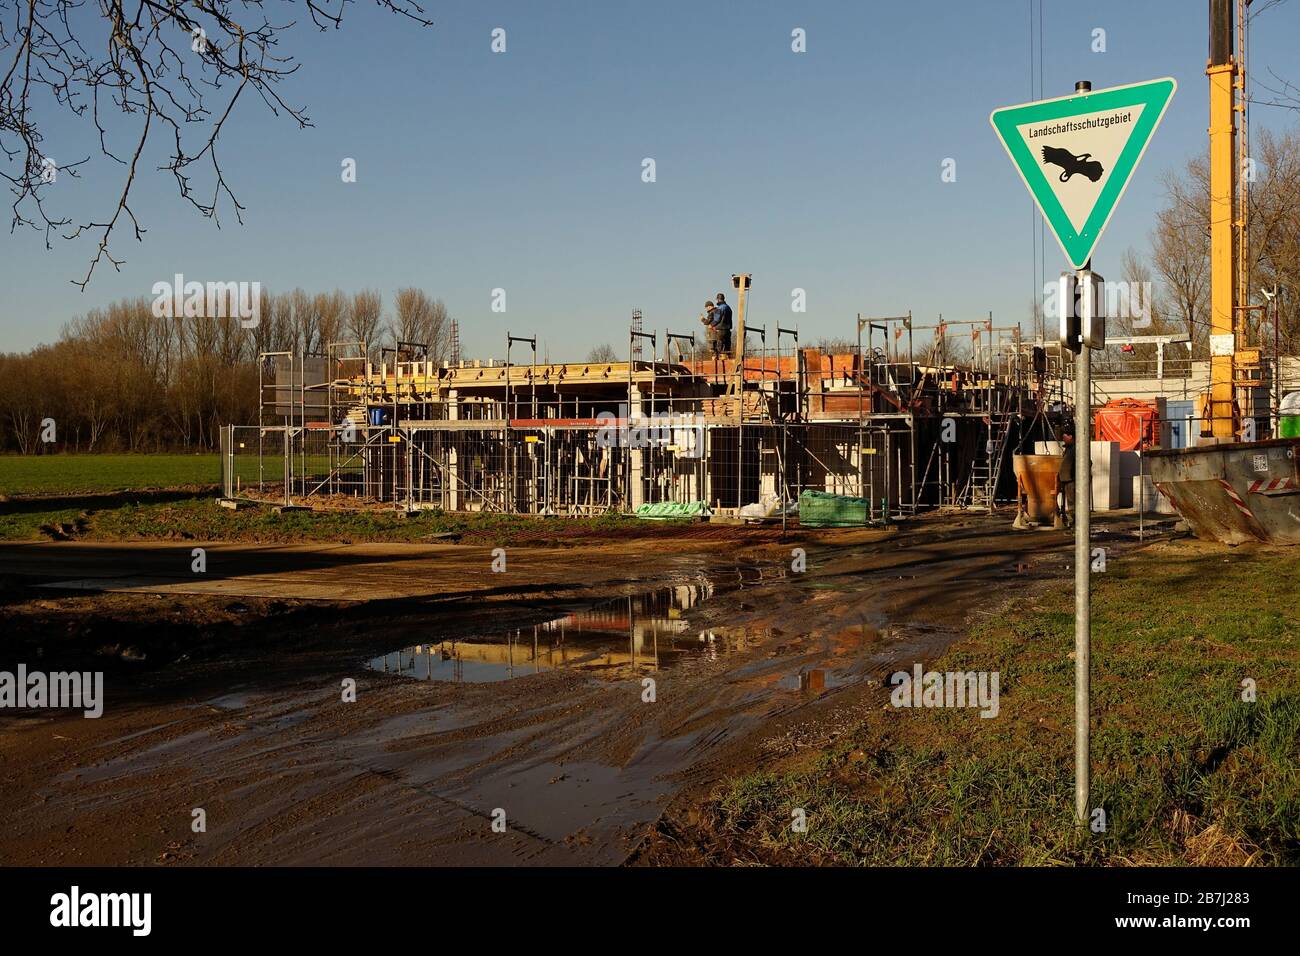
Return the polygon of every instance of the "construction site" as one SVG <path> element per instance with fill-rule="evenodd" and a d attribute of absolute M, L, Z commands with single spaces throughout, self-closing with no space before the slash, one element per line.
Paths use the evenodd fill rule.
<path fill-rule="evenodd" d="M 955 873 L 991 867 L 1288 867 L 1300 862 L 1300 622 L 1293 593 L 1300 553 L 1300 373 L 1294 292 L 1263 279 L 1248 176 L 1247 0 L 1209 0 L 1209 59 L 1201 63 L 1202 27 L 1179 33 L 1187 76 L 1043 90 L 1042 4 L 1030 10 L 1031 102 L 997 108 L 987 118 L 1033 199 L 1001 165 L 978 197 L 1033 214 L 1035 299 L 1023 321 L 1010 314 L 1017 291 L 888 285 L 836 264 L 838 313 L 796 313 L 772 264 L 797 249 L 787 234 L 699 266 L 695 250 L 651 262 L 611 298 L 593 282 L 582 304 L 618 316 L 602 326 L 524 297 L 526 321 L 424 296 L 441 323 L 380 325 L 379 292 L 336 295 L 280 292 L 264 328 L 224 326 L 244 348 L 232 369 L 213 371 L 178 345 L 179 388 L 152 388 L 140 408 L 204 430 L 204 441 L 138 454 L 81 454 L 81 445 L 0 458 L 0 601 L 8 618 L 3 666 L 24 675 L 53 666 L 104 689 L 88 706 L 28 704 L 0 725 L 0 857 L 20 866 L 488 866 L 908 866 Z M 1093 273 L 1093 250 L 1178 85 L 1198 125 L 1209 114 L 1204 183 L 1186 173 L 1199 213 L 1179 251 L 1204 302 L 1134 310 L 1133 283 Z M 975 94 L 976 150 L 1002 161 L 980 111 L 1024 93 L 1011 83 Z M 99 354 L 64 375 L 96 438 L 111 403 L 83 397 L 77 376 L 100 373 Z M 699 300 L 688 283 L 729 302 L 718 325 L 664 305 Z M 494 221 L 440 246 L 505 248 Z M 478 290 L 477 252 L 439 262 L 429 287 L 461 267 Z M 1045 236 L 1055 231 L 1067 268 L 1044 286 Z M 529 258 L 552 233 L 521 228 L 515 253 Z M 545 275 L 570 298 L 583 278 L 577 267 Z M 552 361 L 547 336 L 569 343 L 586 361 Z M 373 298 L 369 329 L 339 318 Z M 722 213 L 685 219 L 712 240 Z M 1106 82 L 1157 73 L 1139 58 Z M 997 283 L 1025 263 L 999 252 Z M 605 238 L 582 227 L 568 255 Z M 1141 190 L 1158 193 L 1150 158 Z"/>
<path fill-rule="evenodd" d="M 372 362 L 360 345 L 331 345 L 322 356 L 265 355 L 260 425 L 227 428 L 223 450 L 225 494 L 303 504 L 318 498 L 384 503 L 402 507 L 564 516 L 613 512 L 660 517 L 789 518 L 806 491 L 861 499 L 861 522 L 880 522 L 938 507 L 982 507 L 1015 497 L 1009 457 L 1053 436 L 1070 388 L 1059 345 L 1023 341 L 1018 327 L 997 328 L 990 319 L 922 325 L 908 316 L 856 319 L 859 348 L 829 353 L 800 346 L 797 329 L 758 328 L 745 321 L 750 275 L 734 275 L 739 295 L 735 353 L 721 358 L 698 358 L 694 335 L 631 329 L 627 362 L 536 364 L 534 339 L 509 336 L 505 360 L 436 364 L 424 358 L 428 346 L 404 344 Z M 972 345 L 968 362 L 949 360 L 943 346 L 957 329 Z"/>
<path fill-rule="evenodd" d="M 859 347 L 836 351 L 802 347 L 796 329 L 764 328 L 745 321 L 751 276 L 737 273 L 739 331 L 732 356 L 700 358 L 694 334 L 644 331 L 639 312 L 630 325 L 627 362 L 536 363 L 536 339 L 507 335 L 505 360 L 433 362 L 425 344 L 403 343 L 374 360 L 362 343 L 332 343 L 320 355 L 263 354 L 258 426 L 227 426 L 222 435 L 223 493 L 228 502 L 257 501 L 291 507 L 368 507 L 570 517 L 615 513 L 645 517 L 788 523 L 809 508 L 839 524 L 882 524 L 937 508 L 978 509 L 1018 505 L 1036 518 L 1055 516 L 1054 491 L 1030 477 L 1054 470 L 1075 404 L 1074 359 L 1058 342 L 994 325 L 993 319 L 921 323 L 909 315 L 855 319 Z M 1185 335 L 1111 337 L 1115 354 L 1146 350 L 1142 359 L 1121 360 L 1091 383 L 1096 418 L 1094 508 L 1171 511 L 1143 464 L 1141 452 L 1204 446 L 1214 421 L 1207 411 L 1210 362 L 1191 362 Z M 1300 362 L 1253 344 L 1237 350 L 1230 425 L 1237 433 L 1280 434 L 1282 397 L 1300 386 Z M 944 354 L 955 336 L 967 346 L 961 361 Z M 1253 325 L 1239 314 L 1237 334 L 1245 342 Z"/>
<path fill-rule="evenodd" d="M 1189 334 L 1100 334 L 1107 361 L 1079 395 L 1077 345 L 1048 332 L 1055 316 L 1037 317 L 1027 334 L 1018 323 L 995 324 L 994 317 L 917 319 L 910 311 L 884 316 L 858 313 L 845 328 L 852 346 L 810 349 L 778 318 L 753 321 L 751 273 L 730 274 L 736 301 L 734 346 L 708 356 L 699 332 L 656 328 L 631 306 L 625 361 L 538 363 L 538 336 L 504 332 L 501 357 L 462 361 L 459 331 L 453 324 L 449 361 L 433 361 L 430 343 L 399 341 L 376 352 L 365 342 L 329 342 L 313 353 L 267 352 L 259 354 L 258 422 L 221 431 L 222 491 L 227 507 L 255 500 L 288 508 L 370 506 L 561 517 L 621 514 L 645 518 L 881 526 L 928 510 L 1015 507 L 1017 528 L 1058 521 L 1066 503 L 1057 499 L 1063 431 L 1074 432 L 1076 409 L 1086 399 L 1094 510 L 1178 511 L 1198 535 L 1218 540 L 1300 541 L 1300 525 L 1278 500 L 1299 490 L 1294 452 L 1282 444 L 1246 457 L 1209 446 L 1295 437 L 1300 430 L 1300 361 L 1281 350 L 1276 292 L 1251 293 L 1250 207 L 1249 142 L 1246 108 L 1247 6 L 1223 1 L 1210 3 L 1210 356 L 1194 361 Z M 1108 286 L 1097 276 L 1103 311 L 1129 313 L 1129 283 Z M 1081 292 L 1063 280 L 1056 308 L 1077 317 Z"/>

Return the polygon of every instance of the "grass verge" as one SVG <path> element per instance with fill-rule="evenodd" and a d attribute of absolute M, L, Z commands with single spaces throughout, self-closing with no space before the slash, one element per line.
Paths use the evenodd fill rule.
<path fill-rule="evenodd" d="M 221 482 L 220 455 L 214 454 L 107 454 L 8 455 L 0 456 L 0 496 L 75 494 L 178 487 L 214 486 Z"/>
<path fill-rule="evenodd" d="M 646 522 L 616 515 L 585 518 L 542 519 L 528 516 L 421 511 L 410 517 L 392 510 L 275 512 L 268 506 L 235 511 L 219 507 L 213 497 L 172 496 L 163 501 L 131 500 L 128 494 L 109 501 L 83 501 L 69 504 L 56 498 L 45 501 L 0 505 L 0 539 L 13 541 L 70 538 L 87 541 L 186 540 L 274 543 L 336 542 L 345 543 L 427 543 L 432 539 L 465 540 L 475 543 L 525 543 L 539 546 L 571 540 L 671 534 L 682 522 Z"/>
<path fill-rule="evenodd" d="M 1133 554 L 1093 579 L 1093 806 L 1105 811 L 1105 832 L 1082 831 L 1073 825 L 1073 594 L 1069 587 L 1033 602 L 1023 601 L 976 631 L 926 670 L 1001 672 L 1000 715 L 984 720 L 975 710 L 897 709 L 883 702 L 826 751 L 798 756 L 729 781 L 688 821 L 665 824 L 679 845 L 697 844 L 706 862 L 968 865 L 1145 864 L 1190 865 L 1297 864 L 1300 860 L 1300 619 L 1295 583 L 1300 572 L 1300 550 L 1221 549 L 1184 541 Z M 805 808 L 807 832 L 792 832 L 793 809 Z M 1257 700 L 1243 701 L 1243 679 L 1255 681 Z"/>

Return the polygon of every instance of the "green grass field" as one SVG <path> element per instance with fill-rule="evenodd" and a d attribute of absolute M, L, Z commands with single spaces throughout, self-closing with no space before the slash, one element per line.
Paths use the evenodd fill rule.
<path fill-rule="evenodd" d="M 214 453 L 193 455 L 173 454 L 19 455 L 0 456 L 0 495 L 11 496 L 60 495 L 217 485 L 221 480 L 220 456 Z"/>
<path fill-rule="evenodd" d="M 85 541 L 188 540 L 270 543 L 336 542 L 341 543 L 416 543 L 447 535 L 474 543 L 547 545 L 574 542 L 584 536 L 613 539 L 637 536 L 671 536 L 682 522 L 645 522 L 618 515 L 557 519 L 512 515 L 423 511 L 409 517 L 395 510 L 355 510 L 274 512 L 269 505 L 236 511 L 220 508 L 213 495 L 184 495 L 151 501 L 143 492 L 136 501 L 129 492 L 107 500 L 85 499 L 18 500 L 0 506 L 0 541 L 46 540 L 61 534 Z"/>
<path fill-rule="evenodd" d="M 677 837 L 713 846 L 714 862 L 741 860 L 794 863 L 965 865 L 1026 864 L 1294 865 L 1300 862 L 1300 614 L 1294 584 L 1300 571 L 1300 550 L 1210 549 L 1191 542 L 1126 558 L 1093 579 L 1093 806 L 1105 809 L 1106 831 L 1086 832 L 1073 825 L 1073 598 L 1069 587 L 992 620 L 927 668 L 942 671 L 997 670 L 1002 675 L 1000 716 L 984 720 L 973 710 L 870 710 L 832 746 L 729 781 Z M 807 833 L 791 832 L 792 807 L 806 809 Z M 1242 680 L 1254 680 L 1258 699 L 1243 701 Z"/>
<path fill-rule="evenodd" d="M 610 538 L 631 533 L 643 535 L 670 534 L 678 522 L 647 523 L 612 515 L 557 521 L 512 515 L 424 512 L 410 518 L 394 510 L 327 511 L 275 513 L 269 505 L 236 512 L 218 507 L 213 494 L 195 489 L 216 487 L 220 481 L 220 455 L 157 455 L 0 456 L 0 494 L 13 500 L 0 503 L 0 540 L 39 540 L 62 535 L 90 541 L 186 539 L 276 543 L 309 542 L 420 542 L 438 535 L 464 536 L 473 541 L 522 542 L 539 545 L 560 543 L 578 533 Z"/>

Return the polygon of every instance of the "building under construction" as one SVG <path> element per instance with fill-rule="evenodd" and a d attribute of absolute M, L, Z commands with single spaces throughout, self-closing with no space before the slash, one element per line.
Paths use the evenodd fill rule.
<path fill-rule="evenodd" d="M 1019 328 L 997 329 L 990 318 L 919 325 L 909 316 L 857 319 L 857 345 L 829 352 L 800 346 L 796 329 L 745 327 L 744 305 L 749 276 L 733 278 L 740 291 L 735 352 L 725 357 L 701 357 L 694 335 L 630 331 L 627 362 L 537 363 L 535 339 L 506 335 L 506 360 L 436 363 L 423 345 L 404 343 L 371 356 L 362 343 L 334 343 L 317 356 L 270 353 L 261 356 L 261 403 L 257 426 L 229 426 L 222 435 L 225 497 L 252 497 L 300 506 L 314 501 L 387 503 L 404 508 L 572 516 L 610 512 L 711 515 L 789 513 L 803 491 L 815 491 L 866 499 L 869 521 L 940 506 L 985 508 L 1016 496 L 1010 456 L 1053 434 L 1068 386 L 1058 345 L 1022 342 Z M 962 362 L 948 358 L 954 342 L 961 342 Z"/>
<path fill-rule="evenodd" d="M 702 359 L 694 335 L 646 332 L 634 311 L 626 362 L 537 363 L 536 339 L 506 335 L 505 361 L 470 362 L 437 362 L 421 344 L 400 343 L 374 357 L 363 343 L 333 343 L 318 355 L 264 354 L 258 425 L 228 426 L 223 433 L 224 495 L 281 500 L 287 505 L 326 498 L 404 507 L 546 515 L 594 514 L 788 516 L 809 491 L 853 498 L 864 521 L 885 520 L 936 506 L 986 508 L 1021 497 L 1010 460 L 1031 471 L 1061 451 L 1043 446 L 1070 411 L 1075 360 L 1042 334 L 1023 342 L 1019 328 L 995 329 L 992 318 L 943 322 L 922 329 L 908 316 L 856 319 L 856 346 L 827 351 L 800 346 L 797 329 L 746 327 L 747 274 L 737 274 L 737 336 L 732 354 Z M 1124 351 L 1155 349 L 1155 377 L 1124 377 L 1084 389 L 1091 413 L 1139 422 L 1139 436 L 1119 444 L 1090 433 L 1093 507 L 1122 506 L 1124 479 L 1136 479 L 1134 501 L 1145 509 L 1147 478 L 1201 537 L 1300 543 L 1300 521 L 1289 499 L 1300 492 L 1299 392 L 1284 397 L 1291 358 L 1280 353 L 1278 287 L 1251 301 L 1249 177 L 1237 175 L 1249 159 L 1246 103 L 1248 0 L 1208 0 L 1210 33 L 1209 84 L 1210 310 L 1209 361 L 1193 362 L 1188 335 L 1150 334 L 1111 338 Z M 1057 473 L 1051 468 L 1037 498 L 1055 500 Z M 1132 458 L 1109 464 L 1117 450 L 1140 459 L 1132 475 Z M 1078 368 L 1091 368 L 1086 348 Z"/>

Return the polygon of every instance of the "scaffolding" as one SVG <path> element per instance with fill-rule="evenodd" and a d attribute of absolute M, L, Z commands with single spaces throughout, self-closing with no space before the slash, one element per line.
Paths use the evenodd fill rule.
<path fill-rule="evenodd" d="M 665 504 L 696 505 L 695 514 L 738 515 L 747 504 L 783 519 L 805 490 L 867 499 L 869 521 L 886 521 L 941 507 L 989 509 L 1016 498 L 1008 457 L 1032 441 L 1053 438 L 1072 388 L 1066 377 L 1071 367 L 1056 344 L 1022 342 L 1019 328 L 995 328 L 991 318 L 918 325 L 909 314 L 885 318 L 857 317 L 858 345 L 830 352 L 800 346 L 798 329 L 748 325 L 732 356 L 700 357 L 693 334 L 630 328 L 626 362 L 538 363 L 536 337 L 507 334 L 505 361 L 434 362 L 423 343 L 401 343 L 373 354 L 362 341 L 329 343 L 321 355 L 262 354 L 257 426 L 228 426 L 223 435 L 224 491 L 229 498 L 392 505 L 400 508 L 563 516 L 642 512 Z M 971 335 L 959 358 L 950 334 L 956 329 Z"/>

